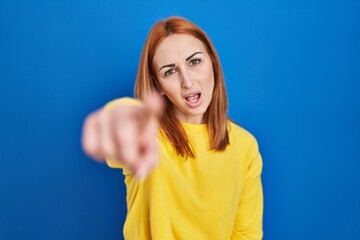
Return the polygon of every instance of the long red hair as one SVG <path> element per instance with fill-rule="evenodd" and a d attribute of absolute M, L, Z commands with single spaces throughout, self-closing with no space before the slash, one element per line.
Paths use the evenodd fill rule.
<path fill-rule="evenodd" d="M 139 98 L 143 100 L 147 93 L 155 91 L 159 92 L 157 75 L 153 65 L 153 60 L 155 52 L 160 43 L 167 37 L 172 34 L 188 34 L 196 38 L 202 42 L 211 60 L 214 73 L 214 87 L 212 99 L 205 114 L 205 121 L 207 125 L 210 142 L 210 149 L 216 151 L 223 151 L 229 143 L 229 139 L 227 125 L 227 115 L 228 103 L 224 79 L 218 55 L 212 43 L 204 31 L 193 23 L 183 18 L 177 17 L 170 17 L 170 18 L 157 22 L 153 27 L 148 35 L 147 39 L 143 48 L 139 64 L 135 86 L 135 97 Z M 167 139 L 172 143 L 178 154 L 184 157 L 190 157 L 194 158 L 195 154 L 187 137 L 185 132 L 180 123 L 173 113 L 173 108 L 172 104 L 168 98 L 164 95 L 165 105 L 165 109 L 159 120 L 160 126 Z"/>

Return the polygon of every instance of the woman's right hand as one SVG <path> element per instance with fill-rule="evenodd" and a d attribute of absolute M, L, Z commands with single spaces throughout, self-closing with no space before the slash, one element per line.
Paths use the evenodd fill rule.
<path fill-rule="evenodd" d="M 137 178 L 142 179 L 146 177 L 159 161 L 157 131 L 158 133 L 158 117 L 162 110 L 163 106 L 161 99 L 157 94 L 151 94 L 144 99 L 143 105 L 135 106 L 131 104 L 119 102 L 115 107 L 109 109 L 103 108 L 88 115 L 85 120 L 83 125 L 82 144 L 84 151 L 91 157 L 99 161 L 105 161 L 105 159 L 119 163 L 134 173 Z"/>

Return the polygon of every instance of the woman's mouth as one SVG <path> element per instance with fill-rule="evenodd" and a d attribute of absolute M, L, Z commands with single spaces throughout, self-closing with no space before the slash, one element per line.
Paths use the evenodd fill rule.
<path fill-rule="evenodd" d="M 188 106 L 193 108 L 198 107 L 201 103 L 201 93 L 192 93 L 194 94 L 190 94 L 185 97 L 186 102 Z"/>

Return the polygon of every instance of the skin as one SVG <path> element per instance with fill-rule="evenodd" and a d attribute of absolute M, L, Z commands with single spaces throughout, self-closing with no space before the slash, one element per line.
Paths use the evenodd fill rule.
<path fill-rule="evenodd" d="M 204 115 L 211 101 L 214 87 L 214 75 L 211 60 L 202 42 L 190 35 L 184 34 L 173 34 L 162 41 L 159 45 L 154 56 L 154 65 L 156 70 L 158 70 L 157 75 L 160 85 L 162 94 L 166 96 L 173 104 L 176 117 L 181 121 L 195 124 L 204 123 Z M 185 97 L 193 93 L 201 93 L 201 102 L 198 106 L 194 107 L 188 104 Z"/>
<path fill-rule="evenodd" d="M 153 93 L 148 95 L 145 99 L 142 106 L 130 106 L 126 104 L 120 104 L 109 110 L 101 109 L 90 114 L 86 118 L 83 125 L 82 144 L 85 153 L 94 159 L 100 162 L 104 162 L 105 158 L 112 161 L 117 164 L 121 164 L 134 173 L 135 177 L 141 180 L 145 179 L 150 172 L 158 163 L 158 145 L 157 138 L 158 122 L 157 117 L 163 108 L 162 100 L 158 95 Z"/>
<path fill-rule="evenodd" d="M 82 145 L 85 151 L 90 157 L 103 162 L 106 158 L 121 164 L 133 172 L 138 179 L 145 179 L 158 162 L 158 145 L 157 140 L 158 122 L 157 117 L 163 109 L 162 98 L 157 94 L 151 93 L 145 98 L 142 106 L 130 106 L 126 104 L 120 104 L 109 110 L 101 109 L 88 115 L 83 124 Z M 160 43 L 154 57 L 154 66 L 158 71 L 157 75 L 161 90 L 161 95 L 165 95 L 172 102 L 176 116 L 181 122 L 196 123 L 203 123 L 205 113 L 210 103 L 214 86 L 214 77 L 211 61 L 202 42 L 189 35 L 181 34 L 175 34 L 169 36 Z M 199 98 L 192 97 L 193 103 L 187 102 L 186 97 L 195 93 Z"/>

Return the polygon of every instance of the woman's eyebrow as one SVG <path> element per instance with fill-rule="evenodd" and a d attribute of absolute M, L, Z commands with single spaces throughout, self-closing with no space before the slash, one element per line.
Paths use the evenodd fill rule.
<path fill-rule="evenodd" d="M 186 58 L 186 62 L 187 61 L 193 57 L 194 56 L 198 54 L 202 54 L 202 52 L 196 52 L 194 53 L 188 57 Z"/>
<path fill-rule="evenodd" d="M 198 54 L 202 54 L 202 52 L 196 52 L 190 55 L 190 56 L 186 58 L 186 62 L 187 61 L 193 57 L 194 56 Z M 163 65 L 159 70 L 159 71 L 164 68 L 167 67 L 172 67 L 177 66 L 173 63 L 171 64 Z"/>
<path fill-rule="evenodd" d="M 174 67 L 175 65 L 173 62 L 172 64 L 168 64 L 163 66 L 159 69 L 159 72 L 162 68 L 169 67 Z"/>

